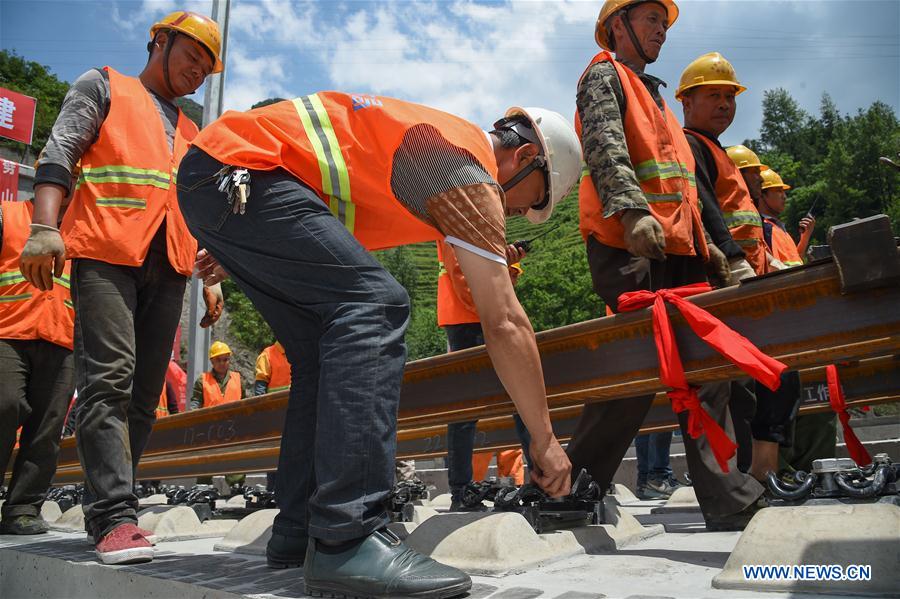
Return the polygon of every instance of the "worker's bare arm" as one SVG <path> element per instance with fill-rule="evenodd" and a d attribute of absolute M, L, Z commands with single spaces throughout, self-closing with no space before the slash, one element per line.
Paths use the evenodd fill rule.
<path fill-rule="evenodd" d="M 532 327 L 516 296 L 505 264 L 489 260 L 470 251 L 457 247 L 457 258 L 469 286 L 482 323 L 487 349 L 499 378 L 512 399 L 532 437 L 531 453 L 536 467 L 533 475 L 537 483 L 551 495 L 558 496 L 569 493 L 571 464 L 554 436 L 547 406 L 541 363 Z"/>

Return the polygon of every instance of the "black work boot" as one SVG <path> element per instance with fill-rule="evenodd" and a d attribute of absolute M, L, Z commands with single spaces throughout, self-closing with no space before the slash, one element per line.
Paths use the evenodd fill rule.
<path fill-rule="evenodd" d="M 40 516 L 21 515 L 3 518 L 0 522 L 0 534 L 19 535 L 32 535 L 46 533 L 49 529 L 49 524 Z"/>
<path fill-rule="evenodd" d="M 714 532 L 737 531 L 743 531 L 756 513 L 769 506 L 764 496 L 762 494 L 759 498 L 741 511 L 736 513 L 723 516 L 716 516 L 704 515 L 707 531 Z"/>
<path fill-rule="evenodd" d="M 279 569 L 303 567 L 309 539 L 307 536 L 288 536 L 274 532 L 267 544 L 266 550 L 267 564 L 269 568 Z"/>
<path fill-rule="evenodd" d="M 467 574 L 457 569 L 440 563 L 407 547 L 392 533 L 386 529 L 382 529 L 355 543 L 335 548 L 327 546 L 312 539 L 307 550 L 304 572 L 306 592 L 313 597 L 327 597 L 369 599 L 380 599 L 392 597 L 411 597 L 423 599 L 445 599 L 463 594 L 471 588 L 472 582 Z"/>

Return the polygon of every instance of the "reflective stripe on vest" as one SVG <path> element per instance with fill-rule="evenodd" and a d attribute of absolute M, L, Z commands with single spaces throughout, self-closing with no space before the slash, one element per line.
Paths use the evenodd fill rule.
<path fill-rule="evenodd" d="M 391 184 L 396 153 L 412 129 L 433 131 L 442 138 L 434 140 L 441 145 L 449 144 L 475 161 L 496 181 L 497 175 L 496 158 L 488 138 L 480 127 L 456 116 L 428 107 L 388 97 L 360 96 L 324 90 L 312 95 L 276 103 L 247 112 L 228 111 L 198 135 L 192 144 L 222 163 L 257 170 L 284 169 L 316 193 L 366 250 L 375 250 L 440 239 L 444 236 L 427 217 L 419 214 L 396 196 Z M 424 178 L 430 165 L 423 164 L 419 176 Z"/>
<path fill-rule="evenodd" d="M 80 186 L 86 182 L 99 183 L 125 183 L 133 185 L 147 185 L 167 190 L 170 186 L 170 173 L 153 169 L 144 169 L 122 165 L 107 165 L 108 166 L 82 168 L 78 183 Z"/>
<path fill-rule="evenodd" d="M 53 277 L 54 287 L 48 291 L 41 291 L 29 284 L 19 270 L 20 255 L 29 236 L 33 206 L 31 202 L 1 201 L 0 206 L 3 225 L 3 241 L 0 253 L 0 339 L 33 340 L 40 339 L 71 350 L 73 345 L 74 311 L 70 296 L 70 262 L 65 262 L 63 274 L 59 277 Z"/>
<path fill-rule="evenodd" d="M 723 212 L 723 216 L 726 226 L 730 229 L 743 225 L 748 225 L 756 227 L 762 227 L 762 221 L 758 212 L 754 210 L 752 211 L 743 211 Z"/>
<path fill-rule="evenodd" d="M 636 178 L 651 213 L 662 225 L 666 241 L 666 253 L 673 255 L 701 255 L 706 258 L 707 252 L 700 216 L 701 208 L 696 186 L 694 158 L 681 126 L 664 101 L 661 109 L 636 73 L 614 59 L 609 52 L 603 51 L 594 56 L 584 73 L 597 63 L 608 62 L 614 67 L 622 88 L 627 107 L 622 117 L 627 147 Z M 590 235 L 604 245 L 625 249 L 624 232 L 619 215 L 604 216 L 603 200 L 599 195 L 589 172 L 585 167 L 579 189 L 579 228 L 585 242 Z M 576 112 L 575 128 L 580 139 L 582 132 L 580 117 Z"/>
<path fill-rule="evenodd" d="M 322 178 L 322 191 L 326 197 L 330 210 L 352 234 L 355 226 L 355 208 L 352 202 L 349 174 L 329 116 L 317 93 L 292 100 L 302 123 L 304 130 L 314 149 Z"/>

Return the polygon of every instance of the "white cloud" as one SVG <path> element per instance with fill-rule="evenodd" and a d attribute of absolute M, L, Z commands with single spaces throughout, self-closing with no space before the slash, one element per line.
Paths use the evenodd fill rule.
<path fill-rule="evenodd" d="M 242 47 L 238 46 L 229 50 L 229 69 L 226 76 L 224 109 L 247 110 L 255 103 L 268 97 L 291 97 L 295 95 L 284 88 L 288 78 L 285 71 L 286 57 L 279 55 L 268 55 L 253 57 L 247 56 Z"/>

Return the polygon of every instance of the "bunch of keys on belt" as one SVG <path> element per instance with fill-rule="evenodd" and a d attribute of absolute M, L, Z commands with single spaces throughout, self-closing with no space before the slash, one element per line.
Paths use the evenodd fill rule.
<path fill-rule="evenodd" d="M 220 175 L 219 185 L 218 190 L 227 194 L 232 204 L 234 214 L 244 214 L 249 193 L 250 175 L 248 169 L 233 167 L 226 167 Z"/>

